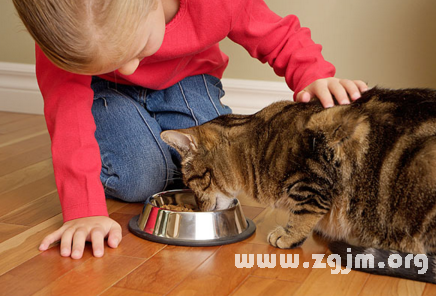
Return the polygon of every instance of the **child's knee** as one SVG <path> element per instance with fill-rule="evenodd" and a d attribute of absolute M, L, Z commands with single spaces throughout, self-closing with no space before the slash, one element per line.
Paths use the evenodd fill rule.
<path fill-rule="evenodd" d="M 128 202 L 143 202 L 147 200 L 147 198 L 156 193 L 164 190 L 168 185 L 172 183 L 176 169 L 172 161 L 164 160 L 162 159 L 158 161 L 139 162 L 126 164 L 124 169 L 122 171 L 114 172 L 110 175 L 102 176 L 102 179 L 106 194 L 112 197 Z"/>

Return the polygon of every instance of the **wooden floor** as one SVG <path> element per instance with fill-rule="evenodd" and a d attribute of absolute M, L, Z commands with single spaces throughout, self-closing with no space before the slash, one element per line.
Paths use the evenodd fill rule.
<path fill-rule="evenodd" d="M 123 226 L 123 241 L 117 249 L 107 248 L 104 258 L 94 258 L 88 245 L 82 259 L 61 258 L 58 244 L 45 252 L 39 252 L 38 247 L 43 237 L 62 225 L 62 217 L 53 175 L 50 151 L 50 142 L 42 116 L 0 112 L 0 295 L 10 296 L 33 295 L 102 295 L 107 296 L 154 295 L 336 295 L 362 296 L 367 295 L 436 295 L 436 286 L 407 280 L 370 275 L 352 270 L 349 274 L 331 274 L 332 268 L 313 268 L 312 254 L 324 254 L 327 250 L 321 238 L 313 237 L 300 248 L 293 250 L 281 250 L 268 246 L 265 235 L 277 224 L 283 223 L 286 219 L 284 214 L 261 206 L 244 198 L 242 200 L 245 214 L 256 222 L 257 228 L 255 235 L 243 242 L 217 247 L 177 247 L 149 242 L 132 235 L 127 228 L 128 221 L 142 209 L 142 205 L 108 201 L 109 215 Z M 276 268 L 259 268 L 256 263 L 252 268 L 235 268 L 235 254 L 277 254 Z M 282 268 L 279 263 L 279 254 L 299 254 L 299 268 Z M 310 262 L 308 269 L 303 267 L 303 262 Z"/>

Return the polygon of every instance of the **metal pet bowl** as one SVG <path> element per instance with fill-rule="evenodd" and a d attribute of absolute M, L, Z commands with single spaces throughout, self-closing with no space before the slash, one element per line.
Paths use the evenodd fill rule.
<path fill-rule="evenodd" d="M 181 189 L 162 192 L 156 194 L 151 197 L 150 201 L 145 204 L 141 214 L 132 218 L 129 223 L 129 230 L 136 235 L 142 238 L 155 242 L 172 245 L 193 246 L 213 246 L 227 244 L 241 241 L 251 236 L 254 232 L 256 228 L 254 223 L 250 219 L 246 219 L 244 215 L 239 201 L 235 199 L 233 205 L 227 209 L 208 212 L 200 212 L 196 203 L 194 195 L 192 191 L 188 189 Z M 165 209 L 161 208 L 170 205 L 187 205 L 195 210 L 192 212 L 178 211 Z"/>

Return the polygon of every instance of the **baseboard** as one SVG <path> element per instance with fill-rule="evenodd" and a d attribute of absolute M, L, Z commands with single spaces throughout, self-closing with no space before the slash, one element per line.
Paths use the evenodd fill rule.
<path fill-rule="evenodd" d="M 223 103 L 231 107 L 234 113 L 247 114 L 255 113 L 264 107 L 276 101 L 287 100 L 292 100 L 293 96 L 293 92 L 288 87 L 285 82 L 262 81 L 256 80 L 247 80 L 223 78 L 222 81 L 226 94 L 223 99 Z"/>
<path fill-rule="evenodd" d="M 0 111 L 18 112 L 22 113 L 43 114 L 43 101 L 36 81 L 34 65 L 13 63 L 0 62 Z M 247 114 L 253 113 L 270 104 L 275 101 L 281 100 L 292 99 L 292 91 L 290 91 L 284 82 L 261 81 L 234 79 L 223 78 L 222 82 L 227 95 L 223 98 L 223 103 L 231 107 L 234 113 Z"/>
<path fill-rule="evenodd" d="M 18 112 L 22 113 L 43 114 L 43 103 L 42 96 L 39 91 L 35 75 L 35 65 L 12 63 L 0 62 L 0 111 Z"/>

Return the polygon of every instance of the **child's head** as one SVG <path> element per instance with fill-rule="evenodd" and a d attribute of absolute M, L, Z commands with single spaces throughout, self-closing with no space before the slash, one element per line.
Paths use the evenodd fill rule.
<path fill-rule="evenodd" d="M 130 59 L 129 55 L 134 54 L 130 50 L 140 38 L 140 30 L 144 30 L 145 25 L 150 26 L 150 21 L 145 24 L 150 12 L 154 12 L 160 6 L 160 0 L 44 0 L 13 0 L 19 15 L 29 32 L 48 58 L 59 67 L 71 72 L 87 74 L 98 74 L 112 70 L 118 69 L 120 64 Z M 161 18 L 159 13 L 158 21 L 161 22 Z M 137 49 L 133 49 L 137 53 Z"/>

